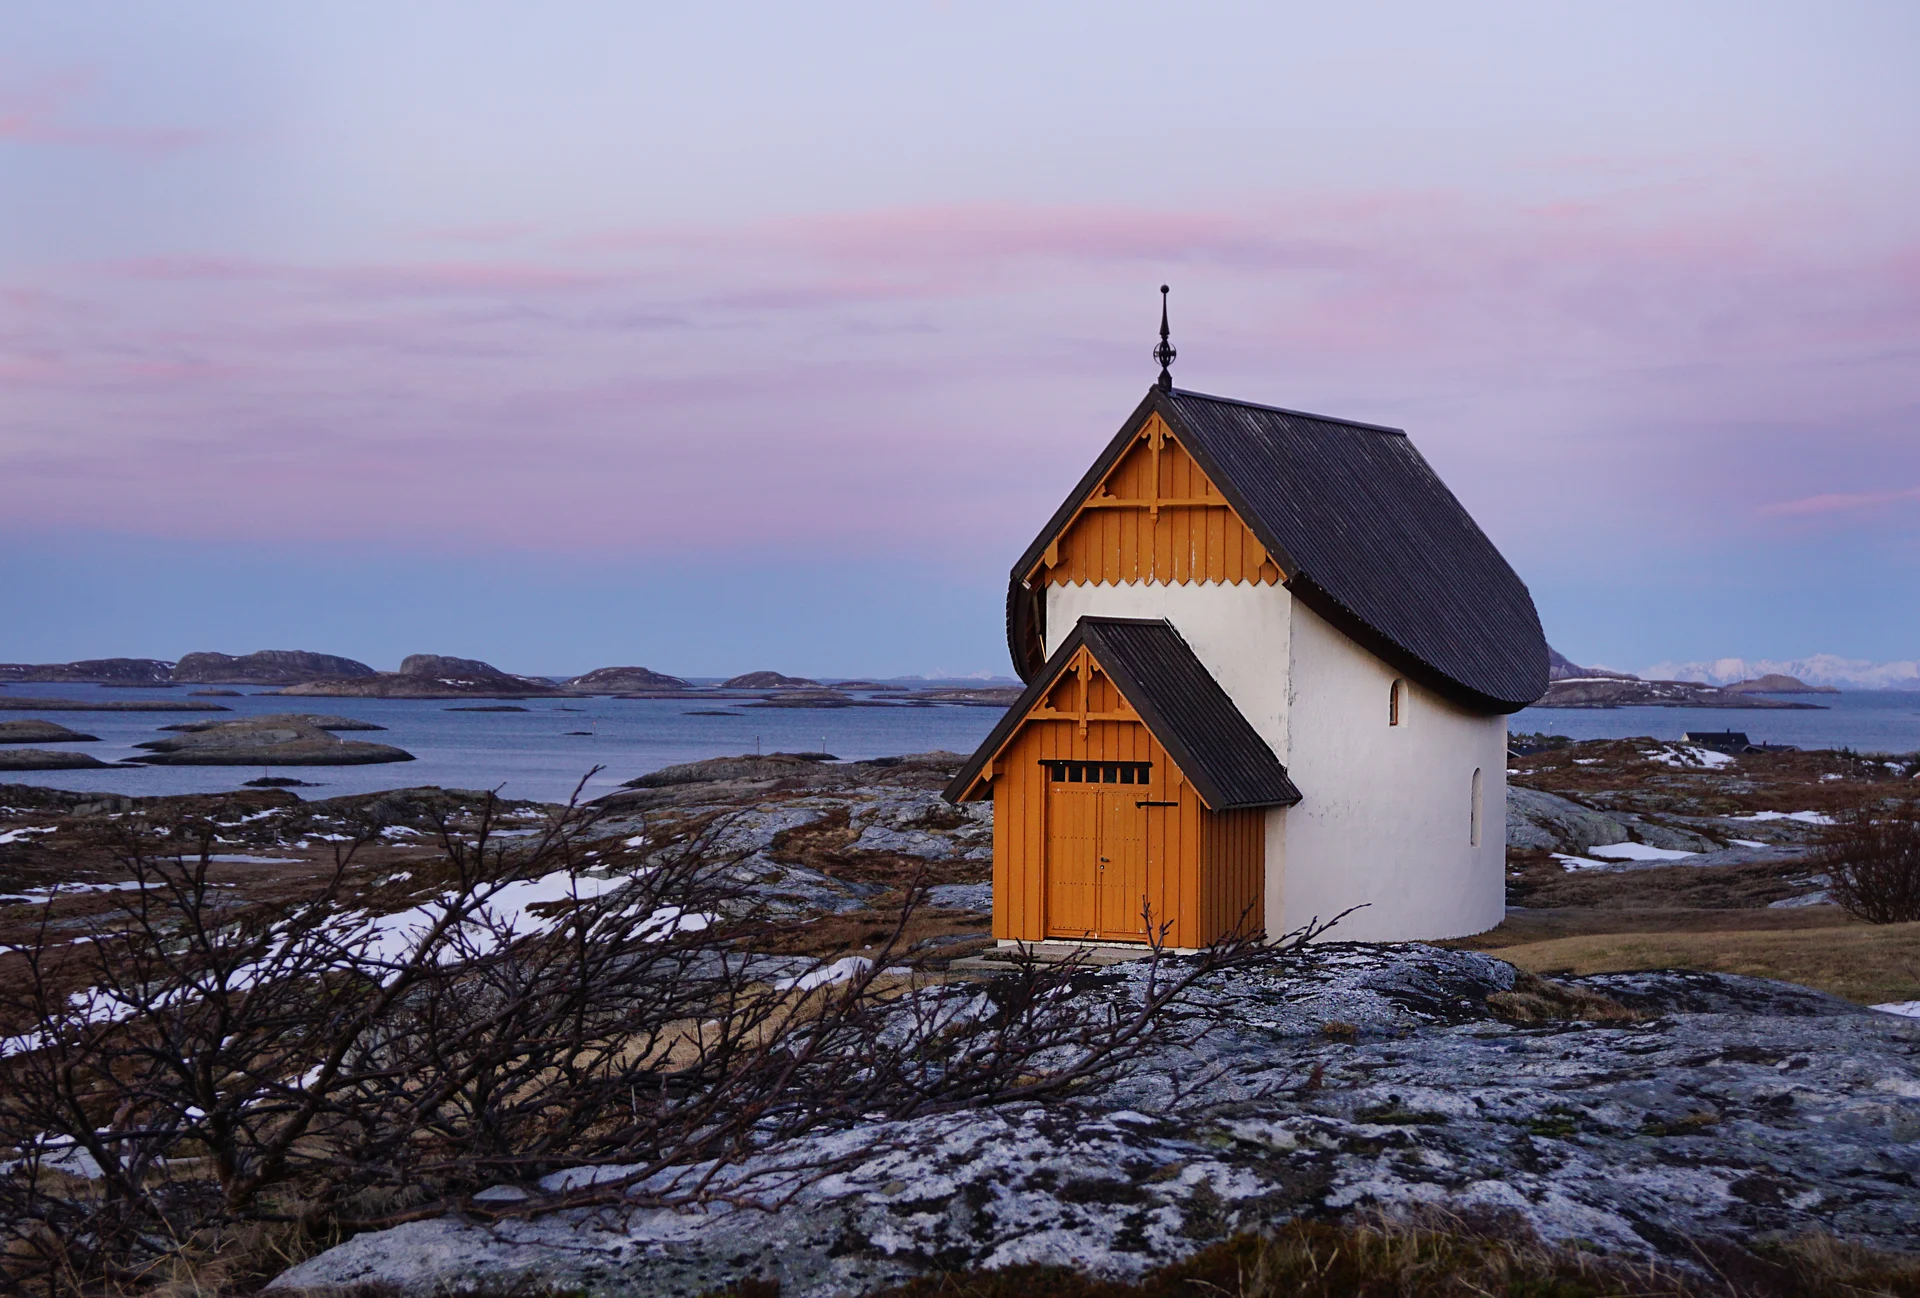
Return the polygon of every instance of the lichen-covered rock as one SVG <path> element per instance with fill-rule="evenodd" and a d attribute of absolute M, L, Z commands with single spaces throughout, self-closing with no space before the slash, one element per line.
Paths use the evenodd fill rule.
<path fill-rule="evenodd" d="M 937 1268 L 1057 1262 L 1124 1277 L 1185 1254 L 1220 1236 L 1303 1214 L 1411 1204 L 1513 1212 L 1548 1239 L 1685 1259 L 1695 1238 L 1820 1229 L 1894 1249 L 1920 1239 L 1920 1024 L 1777 983 L 1711 974 L 1614 974 L 1578 983 L 1639 1012 L 1640 1018 L 1517 1028 L 1489 1008 L 1521 975 L 1489 956 L 1424 947 L 1327 944 L 1266 969 L 1209 978 L 1194 1000 L 1191 1038 L 1158 1048 L 1128 1075 L 1062 1106 L 1033 1104 L 905 1122 L 873 1122 L 807 1139 L 732 1170 L 718 1189 L 732 1204 L 695 1209 L 565 1213 L 488 1225 L 454 1216 L 360 1235 L 281 1276 L 277 1287 L 390 1284 L 407 1293 L 454 1291 L 474 1275 L 560 1284 L 600 1295 L 697 1294 L 749 1275 L 778 1278 L 784 1294 L 825 1298 Z M 1084 994 L 1136 997 L 1143 967 L 1118 965 L 1092 977 Z"/>
<path fill-rule="evenodd" d="M 1627 842 L 1631 836 L 1624 822 L 1560 796 L 1519 786 L 1510 786 L 1507 795 L 1507 840 L 1509 848 L 1546 850 L 1577 854 L 1593 847 Z"/>

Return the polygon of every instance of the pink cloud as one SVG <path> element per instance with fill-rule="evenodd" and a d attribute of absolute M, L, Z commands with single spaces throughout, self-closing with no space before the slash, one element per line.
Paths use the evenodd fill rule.
<path fill-rule="evenodd" d="M 1764 516 L 1787 517 L 1835 514 L 1846 514 L 1879 509 L 1889 505 L 1910 501 L 1920 501 L 1920 487 L 1901 490 L 1845 493 L 1827 493 L 1773 503 L 1762 507 L 1759 512 Z"/>
<path fill-rule="evenodd" d="M 87 516 L 170 535 L 384 538 L 395 543 L 502 542 L 563 553 L 672 555 L 777 547 L 950 551 L 986 534 L 1025 537 L 1147 384 L 1159 281 L 1172 280 L 1178 380 L 1196 387 L 1405 425 L 1491 526 L 1557 528 L 1566 516 L 1559 486 L 1674 533 L 1702 502 L 1745 518 L 1751 502 L 1861 479 L 1861 465 L 1920 479 L 1920 461 L 1898 412 L 1912 405 L 1911 355 L 1920 345 L 1920 244 L 1875 242 L 1783 206 L 1658 213 L 1596 201 L 1494 207 L 1442 192 L 1263 197 L 1201 209 L 975 204 L 850 213 L 726 228 L 640 228 L 578 240 L 521 237 L 510 255 L 306 264 L 236 257 L 150 258 L 21 277 L 0 287 L 0 369 L 10 388 L 0 419 L 0 465 L 23 523 Z M 1847 513 L 1838 488 L 1768 508 L 1773 514 Z"/>

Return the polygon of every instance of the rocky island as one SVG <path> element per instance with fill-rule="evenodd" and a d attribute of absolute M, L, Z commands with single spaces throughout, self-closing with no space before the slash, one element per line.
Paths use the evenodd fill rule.
<path fill-rule="evenodd" d="M 18 721 L 0 721 L 0 744 L 98 742 L 98 736 L 76 732 L 56 723 L 42 720 L 22 720 Z"/>
<path fill-rule="evenodd" d="M 240 656 L 208 651 L 189 653 L 176 662 L 143 658 L 109 658 L 58 664 L 0 664 L 0 683 L 86 683 L 135 688 L 152 688 L 183 684 L 286 684 L 322 678 L 349 678 L 374 675 L 373 668 L 350 658 L 299 650 L 264 650 Z"/>
<path fill-rule="evenodd" d="M 107 658 L 60 664 L 0 664 L 0 683 L 91 683 L 145 686 L 170 684 L 172 664 L 162 660 L 134 658 Z"/>
<path fill-rule="evenodd" d="M 390 745 L 338 739 L 333 730 L 377 730 L 383 727 L 345 719 L 291 714 L 279 714 L 229 721 L 195 723 L 171 728 L 184 733 L 138 744 L 147 754 L 131 760 L 152 765 L 290 766 L 351 765 L 411 761 L 414 755 Z"/>
<path fill-rule="evenodd" d="M 596 669 L 567 681 L 566 685 L 571 690 L 589 694 L 620 694 L 643 691 L 683 691 L 696 689 L 688 680 L 637 666 L 619 666 Z"/>
<path fill-rule="evenodd" d="M 404 659 L 398 672 L 311 680 L 276 691 L 279 695 L 307 697 L 355 697 L 433 699 L 475 697 L 566 697 L 576 692 L 546 679 L 511 675 L 483 661 L 433 654 L 414 654 Z"/>
<path fill-rule="evenodd" d="M 187 654 L 173 665 L 170 679 L 176 683 L 284 685 L 321 679 L 353 679 L 376 675 L 373 668 L 359 661 L 335 655 L 297 650 L 263 650 L 241 656 L 233 656 L 216 652 L 196 652 Z"/>
<path fill-rule="evenodd" d="M 1776 699 L 1764 696 L 1781 693 L 1839 693 L 1829 687 L 1813 687 L 1787 676 L 1771 675 L 1722 687 L 1695 681 L 1643 680 L 1634 675 L 1609 669 L 1581 667 L 1550 647 L 1550 684 L 1547 694 L 1531 706 L 1546 708 L 1611 708 L 1635 706 L 1687 708 L 1816 709 L 1825 705 Z"/>

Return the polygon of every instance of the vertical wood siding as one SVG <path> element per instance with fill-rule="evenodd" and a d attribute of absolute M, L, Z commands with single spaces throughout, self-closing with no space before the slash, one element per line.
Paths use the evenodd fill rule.
<path fill-rule="evenodd" d="M 1045 760 L 1151 762 L 1148 785 L 1099 784 L 1099 794 L 1116 802 L 1118 813 L 1144 815 L 1146 897 L 1155 930 L 1163 927 L 1168 945 L 1197 948 L 1223 937 L 1244 921 L 1258 927 L 1264 912 L 1264 815 L 1259 809 L 1211 813 L 1158 742 L 1094 663 L 1095 671 L 1062 677 L 1070 691 L 1051 690 L 991 765 L 994 803 L 994 933 L 996 938 L 1035 941 L 1051 936 L 1086 937 L 1085 931 L 1063 932 L 1062 923 L 1085 924 L 1084 918 L 1048 915 L 1049 842 L 1055 835 L 1077 837 L 1086 833 L 1088 807 L 1060 808 L 1067 798 L 1091 799 L 1087 785 L 1076 785 L 1052 795 Z M 1140 940 L 1131 900 L 1121 911 L 1103 905 L 1098 936 L 1113 940 Z M 1077 716 L 1059 717 L 1059 712 L 1078 713 L 1082 678 L 1086 681 L 1087 719 L 1083 728 Z M 1141 801 L 1172 804 L 1132 809 Z"/>
<path fill-rule="evenodd" d="M 1038 572 L 1028 578 L 1056 584 L 1151 582 L 1174 584 L 1201 582 L 1272 584 L 1281 580 L 1282 573 L 1238 515 L 1157 415 L 1150 417 L 1137 440 L 1051 546 Z"/>

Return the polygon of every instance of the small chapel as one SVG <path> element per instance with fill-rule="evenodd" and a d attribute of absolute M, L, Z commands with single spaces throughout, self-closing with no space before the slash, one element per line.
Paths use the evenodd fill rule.
<path fill-rule="evenodd" d="M 1239 933 L 1279 936 L 1350 910 L 1334 934 L 1342 940 L 1436 939 L 1486 931 L 1504 917 L 1507 717 L 1546 692 L 1549 650 L 1529 590 L 1402 430 L 1175 388 L 1164 285 L 1158 379 L 1011 569 L 1007 599 L 1008 647 L 1026 690 L 946 789 L 951 801 L 993 800 L 993 933 L 1004 943 L 1147 943 L 1191 950 Z"/>

